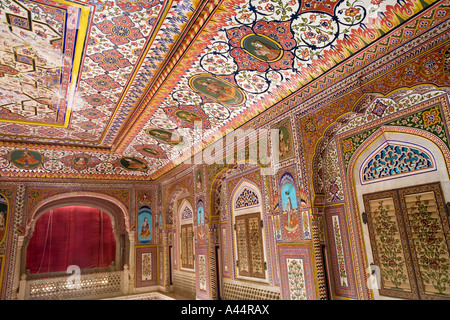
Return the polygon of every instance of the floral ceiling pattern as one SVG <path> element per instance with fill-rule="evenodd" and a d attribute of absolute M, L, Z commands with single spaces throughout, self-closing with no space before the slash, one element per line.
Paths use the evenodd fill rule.
<path fill-rule="evenodd" d="M 154 178 L 173 167 L 176 161 L 190 155 L 193 142 L 202 140 L 211 142 L 229 130 L 238 127 L 284 98 L 297 91 L 332 68 L 379 39 L 400 24 L 430 6 L 437 1 L 390 0 L 157 0 L 1 0 L 0 8 L 0 170 L 41 170 L 56 174 L 113 175 L 129 178 Z"/>

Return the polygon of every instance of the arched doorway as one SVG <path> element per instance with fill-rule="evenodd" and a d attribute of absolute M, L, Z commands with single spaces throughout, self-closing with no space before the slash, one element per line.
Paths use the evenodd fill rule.
<path fill-rule="evenodd" d="M 450 299 L 450 276 L 449 225 L 444 199 L 450 199 L 450 184 L 447 163 L 443 156 L 448 150 L 435 137 L 424 135 L 415 135 L 396 131 L 399 129 L 382 127 L 372 135 L 371 145 L 356 151 L 354 156 L 352 197 L 355 197 L 361 215 L 363 236 L 371 273 L 367 284 L 376 299 L 402 298 L 407 299 Z"/>
<path fill-rule="evenodd" d="M 96 208 L 81 206 L 67 206 L 50 210 L 39 217 L 36 223 L 33 234 L 27 246 L 25 268 L 28 274 L 37 274 L 61 272 L 66 272 L 69 266 L 75 266 L 81 270 L 109 268 L 115 268 L 116 261 L 119 257 L 116 247 L 116 238 L 109 215 Z"/>
<path fill-rule="evenodd" d="M 379 192 L 392 192 L 393 202 L 388 206 L 393 209 L 395 201 L 399 205 L 395 208 L 401 209 L 402 204 L 399 195 L 406 199 L 416 195 L 410 187 L 427 193 L 425 185 L 437 182 L 442 190 L 444 199 L 448 199 L 449 182 L 448 171 L 449 152 L 446 141 L 446 127 L 448 111 L 447 93 L 430 86 L 425 85 L 412 88 L 398 89 L 385 97 L 377 93 L 366 103 L 355 105 L 354 110 L 329 126 L 316 146 L 313 165 L 314 202 L 319 211 L 323 209 L 324 214 L 326 242 L 328 247 L 327 256 L 331 257 L 328 271 L 330 275 L 332 296 L 356 299 L 383 299 L 391 296 L 373 288 L 378 284 L 376 278 L 382 272 L 374 259 L 374 243 L 369 230 L 374 230 L 374 224 L 369 221 L 373 216 L 366 204 L 370 202 L 377 203 L 381 194 L 370 195 Z M 416 161 L 423 162 L 418 166 L 419 170 L 409 170 L 404 164 L 412 165 Z M 445 206 L 441 206 L 440 214 L 444 213 L 442 221 L 446 220 L 445 213 Z M 409 241 L 407 237 L 396 237 L 399 242 Z M 391 169 L 386 162 L 399 161 Z M 399 212 L 401 221 L 406 221 L 407 216 Z M 398 225 L 405 234 L 409 232 L 402 224 Z M 337 241 L 342 239 L 341 246 L 336 247 Z M 428 157 L 434 165 L 427 165 Z M 405 247 L 410 251 L 415 249 L 411 247 Z M 409 298 L 406 296 L 397 296 L 397 298 Z M 413 270 L 413 266 L 409 265 L 408 269 Z M 432 119 L 429 115 L 438 115 Z M 388 174 L 379 175 L 380 171 Z M 391 266 L 396 265 L 392 259 Z"/>
<path fill-rule="evenodd" d="M 74 193 L 66 193 L 44 199 L 36 205 L 28 217 L 24 234 L 20 238 L 16 265 L 18 266 L 15 275 L 15 287 L 19 288 L 18 299 L 72 299 L 81 298 L 85 299 L 118 295 L 129 292 L 130 286 L 129 270 L 133 270 L 134 260 L 130 249 L 134 246 L 132 233 L 129 225 L 128 210 L 121 202 L 112 197 L 90 192 L 78 192 Z M 67 207 L 78 208 L 89 208 L 84 214 L 86 221 L 91 209 L 97 217 L 98 232 L 107 232 L 109 258 L 105 259 L 104 250 L 96 250 L 100 254 L 100 263 L 82 262 L 80 266 L 67 264 L 72 260 L 68 260 L 57 266 L 49 266 L 36 272 L 39 268 L 33 267 L 35 272 L 27 271 L 27 258 L 29 258 L 28 249 L 33 250 L 29 245 L 33 245 L 33 236 L 35 232 L 44 232 L 47 237 L 47 241 L 41 239 L 41 249 L 47 245 L 46 250 L 50 244 L 48 235 L 52 232 L 57 233 L 53 228 L 48 227 L 57 220 L 55 213 Z M 39 265 L 50 257 L 42 252 L 37 258 Z M 70 279 L 80 281 L 81 285 L 74 287 L 68 283 Z M 105 239 L 102 235 L 102 241 L 98 241 L 97 245 L 106 245 Z M 73 234 L 81 230 L 71 230 Z M 80 249 L 87 251 L 86 247 Z M 54 250 L 56 245 L 53 240 Z M 51 272 L 41 272 L 47 270 Z"/>

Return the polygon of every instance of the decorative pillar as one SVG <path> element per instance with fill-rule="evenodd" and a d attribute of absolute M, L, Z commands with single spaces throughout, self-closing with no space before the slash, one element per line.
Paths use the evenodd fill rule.
<path fill-rule="evenodd" d="M 129 291 L 127 292 L 131 293 L 134 292 L 134 277 L 135 263 L 134 258 L 135 242 L 134 231 L 130 231 L 128 234 L 130 247 L 129 248 L 129 271 L 128 269 L 129 275 Z"/>
<path fill-rule="evenodd" d="M 18 242 L 16 254 L 16 258 L 14 274 L 13 290 L 12 295 L 12 299 L 17 299 L 17 292 L 19 288 L 20 268 L 21 270 L 22 260 L 22 253 L 24 240 L 24 236 L 18 236 Z"/>
<path fill-rule="evenodd" d="M 123 268 L 123 286 L 122 291 L 124 295 L 128 295 L 130 291 L 130 272 L 127 264 L 125 264 Z"/>
<path fill-rule="evenodd" d="M 18 300 L 25 300 L 26 285 L 27 283 L 26 278 L 27 280 L 27 276 L 24 272 L 24 274 L 22 274 L 20 281 L 18 296 Z"/>
<path fill-rule="evenodd" d="M 217 224 L 210 224 L 208 230 L 209 228 L 209 235 L 208 233 L 209 241 L 209 257 L 210 277 L 209 275 L 210 283 L 210 299 L 213 300 L 218 300 L 218 286 L 217 284 L 220 279 L 217 279 L 216 260 L 217 258 L 215 253 L 216 241 L 215 233 Z"/>
<path fill-rule="evenodd" d="M 161 262 L 162 264 L 163 262 L 163 268 L 164 272 L 163 273 L 163 277 L 164 281 L 163 282 L 164 287 L 168 292 L 167 288 L 171 287 L 170 286 L 170 283 L 169 274 L 171 266 L 169 264 L 169 248 L 168 233 L 172 231 L 166 230 L 163 234 L 163 249 L 164 247 L 163 254 L 163 258 Z"/>

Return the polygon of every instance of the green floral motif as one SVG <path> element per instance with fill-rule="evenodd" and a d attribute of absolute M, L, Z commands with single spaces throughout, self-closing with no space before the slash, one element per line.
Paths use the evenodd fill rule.
<path fill-rule="evenodd" d="M 406 117 L 392 122 L 386 125 L 395 126 L 401 126 L 412 127 L 426 131 L 430 132 L 438 137 L 449 147 L 450 147 L 446 133 L 445 128 L 443 121 L 444 119 L 439 107 L 435 106 L 425 110 L 412 114 Z"/>
<path fill-rule="evenodd" d="M 396 120 L 383 125 L 386 126 L 399 126 L 417 128 L 432 133 L 440 139 L 450 148 L 449 142 L 444 125 L 445 120 L 438 106 L 434 106 L 432 107 Z M 369 138 L 379 127 L 378 125 L 377 127 L 344 139 L 342 142 L 342 149 L 344 157 L 345 169 L 347 170 L 349 162 L 352 156 L 361 144 Z M 352 148 L 347 147 L 351 142 Z"/>
<path fill-rule="evenodd" d="M 433 204 L 428 200 L 421 200 L 421 196 L 415 196 L 416 200 L 415 205 L 410 210 L 408 216 L 413 234 L 413 238 L 415 243 L 414 247 L 417 255 L 421 277 L 424 283 L 432 285 L 439 294 L 444 294 L 450 284 L 449 269 L 450 264 L 447 246 L 444 237 L 439 217 L 433 217 L 429 209 Z"/>
<path fill-rule="evenodd" d="M 352 155 L 364 141 L 365 141 L 379 128 L 377 127 L 364 132 L 357 134 L 342 141 L 342 148 L 345 166 L 346 169 L 347 167 Z M 352 147 L 347 147 L 351 144 Z"/>
<path fill-rule="evenodd" d="M 383 201 L 378 201 L 378 208 L 373 213 L 373 228 L 377 242 L 377 248 L 380 261 L 380 266 L 384 282 L 391 282 L 398 290 L 404 283 L 408 281 L 405 265 L 401 241 L 398 236 L 399 232 L 397 222 L 394 217 L 389 215 L 389 205 L 383 205 Z"/>

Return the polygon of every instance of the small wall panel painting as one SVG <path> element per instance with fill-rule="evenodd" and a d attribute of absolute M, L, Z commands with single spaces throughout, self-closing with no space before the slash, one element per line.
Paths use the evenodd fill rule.
<path fill-rule="evenodd" d="M 159 273 L 159 282 L 162 286 L 164 283 L 164 266 L 166 265 L 164 259 L 164 249 L 160 249 L 159 254 L 159 266 L 160 264 Z M 175 258 L 175 255 L 174 256 Z M 170 269 L 170 266 L 169 267 Z"/>
<path fill-rule="evenodd" d="M 9 160 L 16 166 L 22 169 L 33 169 L 38 167 L 42 164 L 43 160 L 43 156 L 39 153 L 35 151 L 25 150 L 15 150 L 9 153 Z"/>
<path fill-rule="evenodd" d="M 6 198 L 4 195 L 0 193 L 0 245 L 3 241 L 6 234 L 7 223 L 8 213 L 8 203 Z"/>
<path fill-rule="evenodd" d="M 198 255 L 198 261 L 199 269 L 198 267 L 199 277 L 199 282 L 198 280 L 199 286 L 199 290 L 205 292 L 206 292 L 207 287 L 206 268 L 206 255 L 202 254 L 203 255 Z"/>
<path fill-rule="evenodd" d="M 196 190 L 197 192 L 201 192 L 202 191 L 203 181 L 202 169 L 198 169 L 196 172 L 195 176 Z"/>
<path fill-rule="evenodd" d="M 303 210 L 302 213 L 303 231 L 304 239 L 307 240 L 311 240 L 311 229 L 309 216 L 310 216 L 309 210 Z"/>
<path fill-rule="evenodd" d="M 284 121 L 276 126 L 276 129 L 278 129 L 278 140 L 279 156 L 279 160 L 283 160 L 289 158 L 293 156 L 294 152 L 292 145 L 292 138 L 291 129 L 289 121 L 289 118 Z"/>
<path fill-rule="evenodd" d="M 299 238 L 301 231 L 301 227 L 299 223 L 297 198 L 295 185 L 293 177 L 290 172 L 286 172 L 282 174 L 280 181 L 281 191 L 282 212 L 282 216 L 283 230 L 287 241 L 293 241 Z"/>
<path fill-rule="evenodd" d="M 210 270 L 209 265 L 210 261 L 208 258 L 208 248 L 205 246 L 197 246 L 196 249 L 196 298 L 199 299 L 205 299 L 203 300 L 211 299 L 210 294 L 209 277 L 210 279 Z"/>
<path fill-rule="evenodd" d="M 152 212 L 149 206 L 141 206 L 138 212 L 138 238 L 140 243 L 145 244 L 150 242 L 152 238 Z"/>
<path fill-rule="evenodd" d="M 316 299 L 311 251 L 311 246 L 306 244 L 304 245 L 278 245 L 278 252 L 280 264 L 280 272 L 282 296 L 284 300 L 312 300 Z"/>
<path fill-rule="evenodd" d="M 228 277 L 230 276 L 229 259 L 229 246 L 228 241 L 229 243 L 227 228 L 226 224 L 222 224 L 221 229 L 221 245 L 222 259 L 223 275 L 224 277 Z"/>
<path fill-rule="evenodd" d="M 282 233 L 281 220 L 281 216 L 278 214 L 273 216 L 274 221 L 275 235 L 276 240 L 278 241 L 282 240 Z"/>
<path fill-rule="evenodd" d="M 157 285 L 157 246 L 151 247 L 136 247 L 135 265 L 136 271 L 136 287 L 143 287 Z"/>
<path fill-rule="evenodd" d="M 331 263 L 332 277 L 335 289 L 335 293 L 337 296 L 355 299 L 357 298 L 356 287 L 352 265 L 353 265 L 349 240 L 349 236 L 346 223 L 345 213 L 345 209 L 344 205 L 337 205 L 325 208 L 325 213 L 326 231 L 329 236 L 327 237 Z"/>

